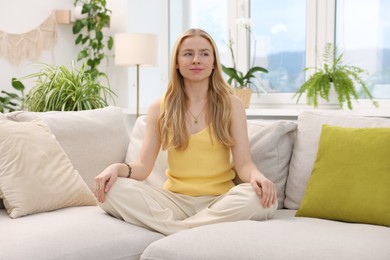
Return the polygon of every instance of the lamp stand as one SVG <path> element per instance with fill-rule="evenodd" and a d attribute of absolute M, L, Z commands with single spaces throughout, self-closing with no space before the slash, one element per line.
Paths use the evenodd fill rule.
<path fill-rule="evenodd" d="M 136 79 L 137 77 L 136 82 L 137 95 L 136 112 L 136 118 L 138 118 L 140 114 L 139 111 L 139 69 L 140 65 L 138 64 L 136 64 Z"/>

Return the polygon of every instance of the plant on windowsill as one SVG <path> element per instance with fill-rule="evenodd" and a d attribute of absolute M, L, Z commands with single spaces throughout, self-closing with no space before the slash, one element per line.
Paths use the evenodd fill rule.
<path fill-rule="evenodd" d="M 106 0 L 74 0 L 74 7 L 82 4 L 82 8 L 81 12 L 82 18 L 76 20 L 73 25 L 73 34 L 77 36 L 74 44 L 79 45 L 83 48 L 78 54 L 77 61 L 86 60 L 87 68 L 86 72 L 90 73 L 90 75 L 94 77 L 105 76 L 103 72 L 99 71 L 99 66 L 102 61 L 107 55 L 107 51 L 111 50 L 113 46 L 113 37 L 105 35 L 103 30 L 105 27 L 109 27 L 110 21 L 111 10 L 106 8 Z"/>
<path fill-rule="evenodd" d="M 38 72 L 16 79 L 23 85 L 20 80 L 31 79 L 35 79 L 35 84 L 27 94 L 24 103 L 28 111 L 36 112 L 57 111 L 74 111 L 101 108 L 108 106 L 108 100 L 110 99 L 115 103 L 114 99 L 115 93 L 110 89 L 109 85 L 105 86 L 100 83 L 97 78 L 93 76 L 91 72 L 86 72 L 86 63 L 83 63 L 79 70 L 75 69 L 75 64 L 73 61 L 70 69 L 64 66 L 54 66 L 47 64 Z"/>
<path fill-rule="evenodd" d="M 306 93 L 307 103 L 316 107 L 318 106 L 318 102 L 321 98 L 329 102 L 330 93 L 335 92 L 340 107 L 342 110 L 345 103 L 350 110 L 353 110 L 352 99 L 358 100 L 359 98 L 358 91 L 355 85 L 360 85 L 363 95 L 371 100 L 374 106 L 378 108 L 378 103 L 373 97 L 362 77 L 362 76 L 368 73 L 360 67 L 343 64 L 343 53 L 337 56 L 337 47 L 330 43 L 326 43 L 324 51 L 322 55 L 321 68 L 304 68 L 305 71 L 312 69 L 316 70 L 314 73 L 297 91 L 293 97 L 297 99 L 297 104 L 303 93 Z"/>
<path fill-rule="evenodd" d="M 250 99 L 252 92 L 250 85 L 254 86 L 258 93 L 258 88 L 256 84 L 251 80 L 256 77 L 256 73 L 268 73 L 268 70 L 262 67 L 258 66 L 254 66 L 255 59 L 256 45 L 256 41 L 253 36 L 254 42 L 254 56 L 251 66 L 245 74 L 237 69 L 236 64 L 233 48 L 234 43 L 230 37 L 229 39 L 228 46 L 231 56 L 232 63 L 232 67 L 227 67 L 222 64 L 222 70 L 228 77 L 227 83 L 232 86 L 235 94 L 241 98 L 244 104 L 245 108 L 249 108 Z M 250 19 L 242 18 L 237 20 L 238 25 L 244 27 L 246 31 L 249 40 L 252 33 Z"/>

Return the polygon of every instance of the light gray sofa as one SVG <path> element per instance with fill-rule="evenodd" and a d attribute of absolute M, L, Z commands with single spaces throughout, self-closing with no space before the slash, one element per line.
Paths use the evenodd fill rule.
<path fill-rule="evenodd" d="M 249 122 L 248 130 L 253 160 L 264 173 L 277 184 L 279 209 L 273 219 L 266 221 L 243 221 L 217 224 L 191 229 L 166 237 L 161 234 L 128 224 L 108 215 L 96 206 L 79 206 L 80 202 L 59 206 L 54 202 L 54 208 L 46 211 L 27 213 L 23 216 L 10 218 L 3 204 L 0 209 L 0 239 L 0 260 L 25 259 L 207 259 L 214 260 L 227 259 L 390 259 L 390 228 L 382 225 L 362 224 L 294 216 L 301 203 L 315 161 L 322 124 L 338 125 L 348 127 L 390 127 L 390 120 L 375 118 L 355 118 L 338 113 L 312 112 L 303 112 L 296 121 L 263 121 Z M 0 121 L 27 122 L 34 120 L 42 121 L 47 124 L 75 169 L 91 190 L 94 176 L 111 163 L 132 160 L 136 157 L 142 141 L 145 118 L 140 116 L 133 129 L 122 109 L 115 107 L 108 107 L 103 109 L 75 112 L 53 112 L 43 113 L 17 112 L 0 115 Z M 159 155 L 151 177 L 146 181 L 152 185 L 162 185 L 165 179 L 166 152 Z M 9 180 L 0 159 L 0 196 L 8 207 L 15 198 L 7 195 Z M 44 204 L 53 197 L 49 194 L 40 199 L 39 204 Z M 33 161 L 25 162 L 31 164 L 38 163 L 39 157 Z M 1 153 L 7 153 L 0 142 Z M 42 159 L 50 163 L 50 156 Z"/>

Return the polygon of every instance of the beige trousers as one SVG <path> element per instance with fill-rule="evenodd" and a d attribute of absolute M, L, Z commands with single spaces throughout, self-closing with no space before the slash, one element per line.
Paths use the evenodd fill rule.
<path fill-rule="evenodd" d="M 277 202 L 269 208 L 264 208 L 261 204 L 259 196 L 254 192 L 250 184 L 246 183 L 235 186 L 225 194 L 218 196 L 204 196 L 194 197 L 170 192 L 161 188 L 156 188 L 139 181 L 123 178 L 119 178 L 106 195 L 106 201 L 98 204 L 102 209 L 111 215 L 126 222 L 159 232 L 166 235 L 172 234 L 179 231 L 203 225 L 224 222 L 243 220 L 267 220 L 273 216 L 277 208 Z"/>

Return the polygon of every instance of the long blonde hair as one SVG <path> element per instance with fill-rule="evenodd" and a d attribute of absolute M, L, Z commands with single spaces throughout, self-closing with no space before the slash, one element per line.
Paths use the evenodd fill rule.
<path fill-rule="evenodd" d="M 184 32 L 176 42 L 172 56 L 170 69 L 171 69 L 170 81 L 166 92 L 158 122 L 158 128 L 163 150 L 173 147 L 180 150 L 184 150 L 187 146 L 190 136 L 185 122 L 187 99 L 184 89 L 184 81 L 182 76 L 177 68 L 178 57 L 178 53 L 181 45 L 184 40 L 189 37 L 200 36 L 206 39 L 212 45 L 214 58 L 214 69 L 210 76 L 208 92 L 208 103 L 206 113 L 206 118 L 208 125 L 211 125 L 217 141 L 228 147 L 234 145 L 234 140 L 229 131 L 232 117 L 230 96 L 232 93 L 232 89 L 224 80 L 222 74 L 221 65 L 215 42 L 209 34 L 200 29 L 193 28 Z"/>

